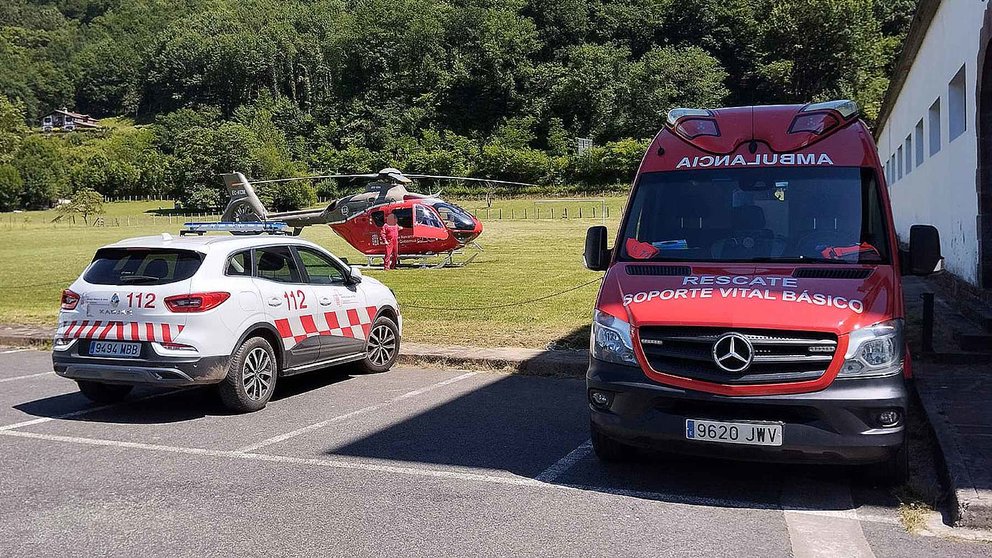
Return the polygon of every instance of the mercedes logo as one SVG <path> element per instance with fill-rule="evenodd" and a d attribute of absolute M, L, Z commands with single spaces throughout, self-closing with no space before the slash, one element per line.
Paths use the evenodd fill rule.
<path fill-rule="evenodd" d="M 727 333 L 721 337 L 713 344 L 712 355 L 717 366 L 725 371 L 735 373 L 743 372 L 751 365 L 754 354 L 754 348 L 748 339 L 739 333 Z"/>

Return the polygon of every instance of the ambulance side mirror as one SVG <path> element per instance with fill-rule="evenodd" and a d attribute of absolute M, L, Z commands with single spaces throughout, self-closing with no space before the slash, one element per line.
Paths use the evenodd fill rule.
<path fill-rule="evenodd" d="M 611 258 L 611 251 L 607 249 L 607 230 L 605 226 L 595 226 L 588 229 L 585 242 L 584 259 L 585 266 L 589 269 L 595 271 L 603 271 L 607 269 Z"/>
<path fill-rule="evenodd" d="M 940 270 L 942 262 L 939 233 L 937 229 L 930 225 L 913 225 L 910 230 L 910 245 L 908 253 L 902 256 L 908 256 L 903 263 L 904 274 L 923 276 L 932 274 Z"/>
<path fill-rule="evenodd" d="M 362 282 L 362 272 L 358 266 L 349 266 L 349 273 L 348 282 L 351 284 L 357 284 Z"/>

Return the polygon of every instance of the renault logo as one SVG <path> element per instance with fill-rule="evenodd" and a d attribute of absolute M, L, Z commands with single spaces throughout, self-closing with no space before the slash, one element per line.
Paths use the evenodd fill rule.
<path fill-rule="evenodd" d="M 117 293 L 114 293 L 111 299 L 110 300 L 112 307 L 116 308 L 119 305 L 120 299 Z"/>
<path fill-rule="evenodd" d="M 712 354 L 714 361 L 718 367 L 728 372 L 736 373 L 745 371 L 752 362 L 754 354 L 753 346 L 747 338 L 738 333 L 727 333 L 718 339 L 713 345 Z"/>

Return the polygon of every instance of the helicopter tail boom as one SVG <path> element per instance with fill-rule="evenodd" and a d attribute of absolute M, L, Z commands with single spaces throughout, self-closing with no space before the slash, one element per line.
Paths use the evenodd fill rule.
<path fill-rule="evenodd" d="M 257 196 L 252 186 L 243 174 L 239 172 L 224 174 L 223 178 L 229 194 L 230 198 L 221 218 L 222 221 L 230 222 L 241 221 L 265 221 L 267 217 L 267 211 Z"/>

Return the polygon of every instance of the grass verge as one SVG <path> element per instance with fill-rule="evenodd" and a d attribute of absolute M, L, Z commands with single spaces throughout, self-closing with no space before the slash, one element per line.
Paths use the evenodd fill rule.
<path fill-rule="evenodd" d="M 404 312 L 405 336 L 409 341 L 484 346 L 517 346 L 532 347 L 585 345 L 587 337 L 581 334 L 588 326 L 597 289 L 597 273 L 586 270 L 581 263 L 586 228 L 602 223 L 615 230 L 624 199 L 614 197 L 579 200 L 498 200 L 489 207 L 482 201 L 459 202 L 482 218 L 485 230 L 479 241 L 483 248 L 470 265 L 461 268 L 425 269 L 407 267 L 396 271 L 368 270 L 367 274 L 380 279 L 394 290 Z M 102 226 L 84 226 L 77 216 L 76 225 L 52 222 L 55 211 L 0 214 L 0 231 L 6 239 L 0 250 L 0 322 L 53 325 L 57 317 L 59 293 L 81 273 L 98 247 L 129 237 L 179 231 L 182 218 L 163 216 L 172 207 L 169 201 L 107 203 Z M 308 227 L 302 236 L 355 263 L 364 263 L 364 257 L 324 226 Z M 530 303 L 523 302 L 568 290 L 584 283 L 591 284 L 561 295 Z M 603 207 L 609 207 L 609 218 L 604 218 Z M 462 259 L 474 253 L 468 248 Z"/>

